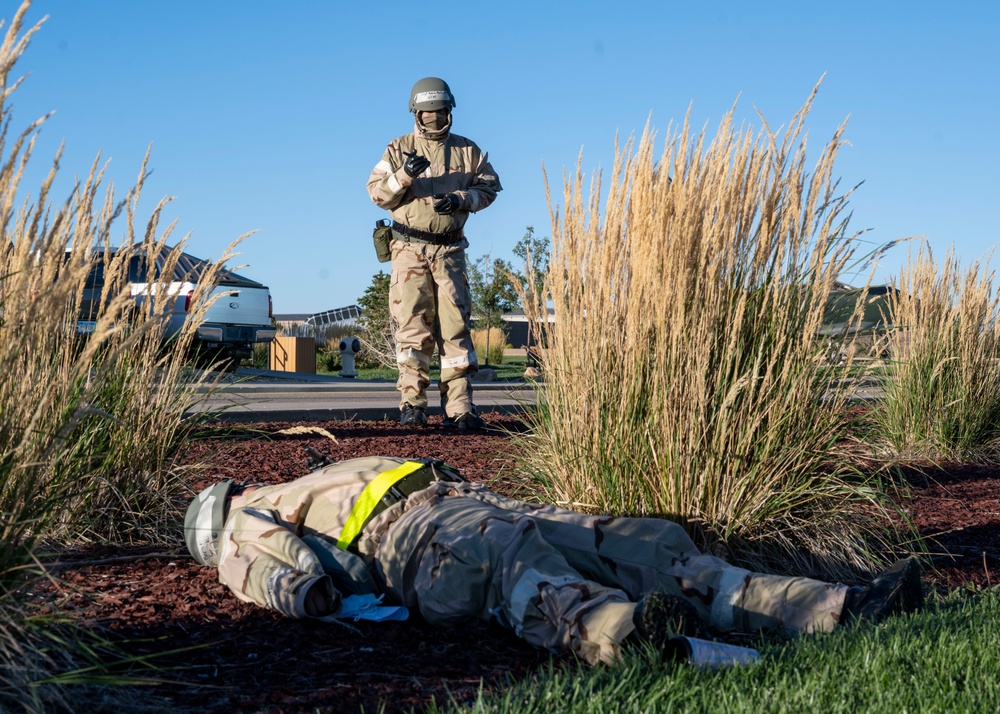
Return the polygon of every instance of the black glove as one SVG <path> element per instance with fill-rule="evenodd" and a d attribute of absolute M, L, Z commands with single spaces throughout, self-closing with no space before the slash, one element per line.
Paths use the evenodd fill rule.
<path fill-rule="evenodd" d="M 322 582 L 314 582 L 312 586 L 307 590 L 303 603 L 307 615 L 311 617 L 321 617 L 330 614 L 333 608 L 329 594 L 326 592 Z"/>
<path fill-rule="evenodd" d="M 447 215 L 451 214 L 461 206 L 461 198 L 453 192 L 448 194 L 437 194 L 433 197 L 439 199 L 434 203 L 433 207 L 436 213 Z"/>
<path fill-rule="evenodd" d="M 408 157 L 403 166 L 405 173 L 412 178 L 419 176 L 429 167 L 430 163 L 426 157 L 417 154 L 415 150 L 409 153 L 403 151 L 403 155 Z"/>

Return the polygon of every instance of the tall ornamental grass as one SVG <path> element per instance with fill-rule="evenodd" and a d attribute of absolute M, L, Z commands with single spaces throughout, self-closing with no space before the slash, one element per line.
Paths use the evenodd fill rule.
<path fill-rule="evenodd" d="M 5 219 L 5 231 L 13 245 L 3 262 L 0 301 L 5 315 L 0 330 L 0 363 L 9 377 L 0 383 L 0 446 L 6 466 L 2 496 L 5 513 L 12 513 L 11 528 L 23 528 L 30 541 L 42 535 L 47 541 L 178 542 L 175 524 L 182 484 L 172 459 L 193 425 L 182 418 L 196 398 L 195 388 L 212 377 L 190 368 L 187 356 L 209 284 L 200 283 L 191 300 L 196 307 L 178 334 L 167 336 L 164 316 L 180 296 L 169 292 L 173 268 L 184 244 L 168 248 L 169 227 L 156 235 L 162 202 L 154 211 L 142 234 L 136 236 L 134 207 L 139 198 L 145 167 L 138 183 L 122 203 L 116 203 L 112 189 L 100 193 L 101 172 L 95 166 L 64 204 L 52 206 L 45 185 L 36 203 L 23 206 Z M 77 318 L 86 281 L 96 253 L 105 254 L 104 291 L 92 333 L 77 335 Z M 163 261 L 163 271 L 141 295 L 131 295 L 128 285 L 128 256 L 138 254 Z M 112 224 L 122 214 L 126 235 L 112 245 Z M 18 169 L 0 191 L 14 191 L 22 175 Z M 31 149 L 11 155 L 6 166 L 29 159 Z M 215 263 L 203 278 L 209 283 L 221 267 Z"/>
<path fill-rule="evenodd" d="M 912 251 L 897 280 L 888 308 L 892 326 L 889 347 L 891 357 L 885 369 L 884 399 L 879 402 L 874 413 L 880 432 L 896 456 L 941 459 L 995 459 L 1000 445 L 1000 328 L 997 323 L 1000 305 L 995 273 L 989 268 L 991 253 L 963 268 L 951 248 L 942 261 L 936 261 L 929 247 L 921 244 L 915 256 Z"/>
<path fill-rule="evenodd" d="M 473 345 L 481 365 L 501 365 L 504 361 L 504 352 L 508 346 L 506 333 L 498 327 L 490 326 L 471 330 Z"/>
<path fill-rule="evenodd" d="M 170 274 L 184 246 L 167 247 L 172 227 L 160 228 L 161 201 L 143 227 L 135 216 L 147 165 L 142 166 L 136 187 L 118 200 L 112 187 L 103 187 L 103 170 L 98 159 L 63 202 L 54 202 L 50 193 L 59 169 L 59 154 L 35 192 L 23 185 L 41 118 L 16 135 L 11 132 L 10 96 L 21 82 L 10 75 L 40 24 L 25 30 L 23 22 L 30 3 L 26 1 L 15 12 L 0 44 L 0 230 L 0 471 L 0 711 L 99 710 L 97 703 L 66 695 L 66 683 L 123 681 L 106 671 L 110 649 L 57 619 L 28 616 L 20 608 L 19 597 L 48 548 L 88 541 L 181 543 L 180 507 L 186 499 L 175 456 L 193 425 L 183 419 L 200 383 L 212 378 L 188 368 L 185 356 L 197 324 L 207 305 L 206 292 L 222 262 L 211 266 L 191 300 L 194 307 L 184 328 L 165 345 L 165 314 L 179 297 L 169 291 Z M 95 254 L 107 258 L 104 294 L 90 334 L 77 334 L 77 319 Z M 164 262 L 163 279 L 154 279 L 144 294 L 132 295 L 127 286 L 127 254 L 141 254 Z M 102 692 L 105 703 L 118 699 Z"/>
<path fill-rule="evenodd" d="M 830 575 L 873 564 L 870 547 L 887 536 L 879 491 L 836 455 L 849 426 L 842 393 L 830 389 L 831 380 L 851 370 L 852 348 L 836 372 L 823 357 L 823 343 L 815 337 L 836 278 L 848 265 L 856 248 L 844 214 L 848 192 L 840 193 L 832 173 L 844 126 L 822 148 L 811 172 L 807 169 L 804 124 L 816 90 L 783 132 L 735 128 L 730 109 L 713 138 L 693 133 L 688 122 L 669 135 L 658 158 L 649 126 L 638 141 L 619 146 L 603 213 L 599 175 L 586 192 L 581 171 L 565 180 L 562 215 L 553 209 L 552 252 L 545 287 L 556 317 L 531 316 L 543 332 L 545 384 L 526 462 L 551 500 L 595 511 L 669 517 L 683 523 L 702 545 L 756 567 Z"/>

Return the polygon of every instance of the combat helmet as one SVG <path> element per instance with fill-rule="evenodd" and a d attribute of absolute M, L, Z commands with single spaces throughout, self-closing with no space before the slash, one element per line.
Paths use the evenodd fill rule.
<path fill-rule="evenodd" d="M 456 103 L 449 86 L 444 80 L 434 77 L 427 77 L 416 82 L 411 90 L 409 104 L 409 112 L 414 113 L 421 111 L 435 111 L 447 107 L 454 108 Z"/>
<path fill-rule="evenodd" d="M 199 564 L 214 566 L 218 564 L 218 544 L 225 522 L 228 496 L 233 485 L 232 481 L 224 481 L 201 491 L 190 504 L 186 512 L 184 526 L 186 544 L 191 554 Z"/>

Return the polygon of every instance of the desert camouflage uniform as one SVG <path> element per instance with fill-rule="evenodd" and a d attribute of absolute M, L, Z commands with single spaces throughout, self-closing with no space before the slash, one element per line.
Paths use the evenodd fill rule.
<path fill-rule="evenodd" d="M 806 579 L 755 574 L 698 552 L 680 525 L 664 520 L 589 516 L 553 507 L 525 503 L 494 494 L 481 485 L 438 481 L 385 509 L 369 522 L 349 551 L 337 547 L 337 541 L 361 492 L 379 473 L 397 467 L 404 460 L 369 456 L 332 465 L 286 485 L 264 487 L 233 500 L 220 545 L 219 578 L 239 597 L 294 617 L 305 617 L 305 592 L 311 587 L 324 587 L 331 602 L 355 593 L 385 593 L 398 602 L 416 610 L 430 623 L 450 627 L 474 620 L 496 620 L 532 644 L 558 653 L 575 652 L 590 663 L 615 659 L 619 644 L 632 632 L 636 603 L 644 593 L 662 590 L 690 601 L 710 627 L 723 630 L 783 629 L 803 632 L 830 631 L 839 619 L 847 587 Z"/>
<path fill-rule="evenodd" d="M 471 338 L 471 295 L 465 271 L 467 241 L 464 236 L 447 245 L 424 242 L 393 231 L 390 312 L 395 325 L 401 403 L 426 409 L 430 362 L 436 343 L 441 357 L 440 387 L 443 411 L 450 417 L 473 411 L 469 378 L 479 370 Z M 448 132 L 441 140 L 426 138 L 418 124 L 412 133 L 393 139 L 368 179 L 367 190 L 375 204 L 390 211 L 392 220 L 411 228 L 435 234 L 461 233 L 469 215 L 493 203 L 502 186 L 485 153 L 471 140 Z M 403 170 L 404 152 L 414 151 L 430 160 L 429 169 L 414 179 Z M 435 195 L 456 193 L 462 202 L 450 216 L 434 212 Z"/>

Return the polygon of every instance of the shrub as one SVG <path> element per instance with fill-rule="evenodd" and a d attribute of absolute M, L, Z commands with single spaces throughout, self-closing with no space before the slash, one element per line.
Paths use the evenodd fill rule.
<path fill-rule="evenodd" d="M 840 392 L 829 392 L 830 379 L 851 369 L 849 348 L 843 366 L 829 367 L 815 339 L 830 292 L 855 250 L 844 213 L 848 192 L 840 195 L 831 174 L 844 129 L 842 125 L 822 150 L 811 176 L 805 169 L 804 123 L 816 90 L 783 133 L 734 129 L 732 110 L 725 116 L 714 138 L 693 135 L 687 122 L 669 137 L 657 162 L 654 152 L 654 133 L 647 127 L 636 146 L 632 140 L 618 148 L 604 214 L 599 213 L 600 177 L 585 196 L 581 170 L 565 182 L 562 215 L 553 208 L 552 252 L 545 287 L 556 315 L 552 324 L 542 314 L 529 317 L 543 326 L 545 385 L 527 459 L 548 499 L 605 512 L 666 516 L 681 521 L 705 548 L 729 553 L 751 567 L 837 576 L 849 569 L 874 567 L 870 544 L 888 537 L 881 495 L 835 453 L 849 426 Z"/>
<path fill-rule="evenodd" d="M 322 371 L 329 372 L 338 372 L 342 369 L 341 356 L 339 350 L 327 349 L 317 352 L 317 365 Z"/>
<path fill-rule="evenodd" d="M 951 249 L 940 264 L 924 244 L 915 256 L 911 253 L 889 300 L 890 323 L 894 326 L 889 343 L 890 359 L 885 370 L 884 397 L 877 405 L 873 415 L 883 437 L 896 455 L 903 457 L 958 458 L 995 457 L 1000 440 L 1000 331 L 997 324 L 1000 301 L 994 273 L 988 269 L 991 253 L 964 269 Z"/>
<path fill-rule="evenodd" d="M 250 366 L 255 369 L 261 369 L 266 370 L 270 368 L 270 343 L 258 343 L 254 344 L 250 361 Z"/>
<path fill-rule="evenodd" d="M 507 341 L 507 336 L 503 330 L 497 327 L 490 327 L 482 329 L 473 329 L 471 332 L 473 343 L 480 365 L 492 364 L 497 365 L 502 364 L 504 360 L 504 350 L 509 348 Z"/>

